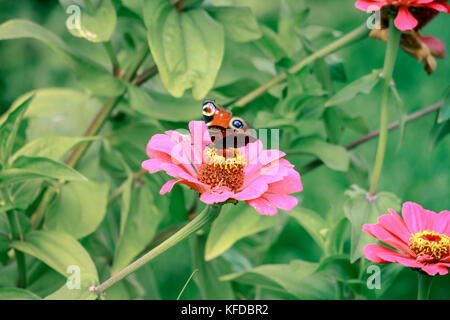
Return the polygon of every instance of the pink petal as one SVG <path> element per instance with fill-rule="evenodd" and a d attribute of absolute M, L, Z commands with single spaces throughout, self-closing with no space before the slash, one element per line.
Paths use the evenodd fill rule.
<path fill-rule="evenodd" d="M 272 193 L 284 194 L 288 194 L 297 192 L 301 192 L 303 190 L 303 186 L 302 186 L 300 174 L 296 171 L 292 169 L 291 169 L 289 170 L 288 171 L 288 175 L 283 178 L 283 180 L 273 183 L 272 182 L 269 186 L 269 190 L 268 191 Z"/>
<path fill-rule="evenodd" d="M 220 203 L 225 201 L 231 198 L 234 194 L 233 190 L 232 192 L 228 187 L 221 187 L 211 191 L 209 192 L 205 192 L 201 194 L 200 199 L 203 202 L 207 204 Z"/>
<path fill-rule="evenodd" d="M 426 227 L 430 225 L 433 220 L 428 216 L 423 208 L 419 205 L 415 203 L 411 202 L 405 202 L 402 207 L 402 214 L 403 218 L 411 233 L 415 233 L 421 231 L 426 230 Z M 429 224 L 428 219 L 431 219 L 430 223 Z"/>
<path fill-rule="evenodd" d="M 246 188 L 239 192 L 234 195 L 233 198 L 237 200 L 247 200 L 259 198 L 262 194 L 268 190 L 268 184 L 263 181 L 264 177 L 263 176 L 260 180 L 253 183 L 252 183 L 246 187 Z"/>
<path fill-rule="evenodd" d="M 162 195 L 171 191 L 174 185 L 182 181 L 182 179 L 172 179 L 174 180 L 170 180 L 163 185 L 160 191 L 161 196 Z"/>
<path fill-rule="evenodd" d="M 434 51 L 439 53 L 439 57 L 440 57 L 444 58 L 446 49 L 445 48 L 445 44 L 440 40 L 432 36 L 421 36 L 420 39 L 430 50 Z"/>
<path fill-rule="evenodd" d="M 372 236 L 389 245 L 410 255 L 413 255 L 409 247 L 407 242 L 405 242 L 394 234 L 390 232 L 384 228 L 379 224 L 364 224 L 362 230 Z"/>
<path fill-rule="evenodd" d="M 142 162 L 142 168 L 146 169 L 147 170 L 151 173 L 154 173 L 163 170 L 162 165 L 167 162 L 160 160 L 162 159 L 150 159 Z"/>
<path fill-rule="evenodd" d="M 150 158 L 163 158 L 167 161 L 169 161 L 175 165 L 177 165 L 182 168 L 187 172 L 192 175 L 196 175 L 194 170 L 189 159 L 186 154 L 189 154 L 190 148 L 182 143 L 174 141 L 169 135 L 164 134 L 157 134 L 152 137 L 147 147 L 147 153 Z M 188 136 L 187 139 L 191 139 Z"/>
<path fill-rule="evenodd" d="M 298 203 L 298 199 L 292 196 L 286 195 L 277 194 L 265 193 L 263 197 L 271 203 L 277 207 L 283 210 L 287 211 L 291 211 Z"/>
<path fill-rule="evenodd" d="M 450 264 L 444 263 L 436 263 L 434 264 L 427 264 L 422 267 L 422 270 L 426 272 L 427 274 L 431 276 L 435 276 L 437 274 L 444 275 L 448 274 L 448 269 L 450 266 Z"/>
<path fill-rule="evenodd" d="M 277 208 L 271 203 L 267 200 L 261 197 L 260 198 L 249 200 L 246 201 L 246 203 L 254 207 L 257 211 L 259 213 L 263 215 L 268 215 L 272 216 L 276 214 L 277 212 Z"/>
<path fill-rule="evenodd" d="M 386 1 L 379 1 L 363 0 L 359 0 L 355 3 L 355 7 L 363 11 L 377 11 L 381 9 L 381 7 L 382 7 L 387 4 Z"/>
<path fill-rule="evenodd" d="M 437 3 L 429 3 L 431 4 L 426 4 L 425 6 L 441 12 L 449 13 L 448 6 L 449 5 Z"/>
<path fill-rule="evenodd" d="M 422 265 L 416 262 L 414 258 L 397 252 L 391 249 L 382 246 L 377 244 L 371 244 L 364 247 L 363 251 L 367 259 L 376 263 L 390 263 L 394 262 L 396 263 L 400 263 L 408 267 L 412 267 L 417 268 L 421 267 Z"/>
<path fill-rule="evenodd" d="M 450 236 L 450 211 L 446 210 L 444 210 L 435 216 L 434 222 L 432 230 L 433 231 L 440 233 L 447 234 L 445 235 Z"/>
<path fill-rule="evenodd" d="M 418 22 L 416 18 L 409 12 L 408 8 L 404 6 L 400 6 L 398 12 L 397 16 L 394 21 L 395 26 L 400 30 L 402 31 L 414 29 L 418 24 Z"/>
<path fill-rule="evenodd" d="M 192 121 L 190 122 L 189 123 L 189 127 L 194 144 L 200 143 L 204 145 L 208 145 L 208 144 L 212 143 L 208 130 L 204 121 Z"/>
<path fill-rule="evenodd" d="M 411 237 L 411 233 L 403 220 L 398 213 L 391 209 L 387 210 L 391 213 L 384 215 L 380 216 L 378 219 L 379 224 L 384 228 L 398 237 L 405 243 L 409 243 L 409 238 Z"/>

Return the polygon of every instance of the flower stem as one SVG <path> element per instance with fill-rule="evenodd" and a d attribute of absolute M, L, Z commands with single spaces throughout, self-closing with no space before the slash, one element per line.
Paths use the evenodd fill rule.
<path fill-rule="evenodd" d="M 140 258 L 120 271 L 98 286 L 93 290 L 98 294 L 103 292 L 112 285 L 121 280 L 155 258 L 156 257 L 186 238 L 216 218 L 220 211 L 222 206 L 221 204 L 214 204 L 212 205 L 208 205 L 198 216 L 169 238 L 156 247 L 151 250 Z"/>
<path fill-rule="evenodd" d="M 432 283 L 433 277 L 428 275 L 423 272 L 419 271 L 418 274 L 418 294 L 417 299 L 420 300 L 428 300 Z"/>
<path fill-rule="evenodd" d="M 376 157 L 370 188 L 370 193 L 375 194 L 381 173 L 385 154 L 388 131 L 388 107 L 391 88 L 391 84 L 393 72 L 400 42 L 401 31 L 396 28 L 392 20 L 390 20 L 389 37 L 387 45 L 382 79 L 383 88 L 382 95 L 380 119 L 380 132 Z"/>
<path fill-rule="evenodd" d="M 115 54 L 114 50 L 110 41 L 106 41 L 108 42 L 104 42 L 103 45 L 107 53 L 112 64 L 113 70 L 113 75 L 117 77 L 120 73 L 120 68 L 118 60 Z"/>
<path fill-rule="evenodd" d="M 307 65 L 336 51 L 346 46 L 359 40 L 367 35 L 369 31 L 366 25 L 364 24 L 328 45 L 310 55 L 295 65 L 288 69 L 288 73 L 293 74 L 298 72 Z M 235 108 L 244 106 L 263 94 L 272 87 L 284 81 L 287 77 L 287 73 L 282 73 L 271 80 L 243 97 L 234 103 Z"/>

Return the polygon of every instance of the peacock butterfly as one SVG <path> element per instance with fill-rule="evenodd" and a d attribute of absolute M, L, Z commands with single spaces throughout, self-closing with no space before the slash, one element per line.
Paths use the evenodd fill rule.
<path fill-rule="evenodd" d="M 225 150 L 229 148 L 237 148 L 242 147 L 252 142 L 256 141 L 256 139 L 251 133 L 253 128 L 243 119 L 239 117 L 233 117 L 231 111 L 226 109 L 214 101 L 208 99 L 203 102 L 202 107 L 203 118 L 210 134 L 214 147 L 218 150 Z"/>

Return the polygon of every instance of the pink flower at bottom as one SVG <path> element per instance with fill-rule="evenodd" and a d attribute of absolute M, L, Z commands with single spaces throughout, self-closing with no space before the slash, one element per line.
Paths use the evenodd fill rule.
<path fill-rule="evenodd" d="M 162 170 L 174 178 L 161 187 L 160 193 L 164 194 L 171 191 L 174 185 L 178 183 L 184 184 L 200 193 L 200 200 L 207 204 L 220 203 L 232 199 L 245 202 L 255 208 L 262 215 L 275 215 L 278 208 L 284 210 L 292 210 L 299 202 L 291 193 L 299 192 L 303 189 L 299 173 L 294 170 L 294 166 L 283 158 L 286 154 L 278 150 L 263 150 L 262 142 L 258 140 L 243 147 L 226 151 L 226 157 L 222 151 L 207 146 L 211 144 L 211 139 L 204 121 L 191 121 L 189 124 L 190 134 L 182 134 L 176 131 L 168 131 L 163 134 L 158 134 L 152 137 L 147 146 L 147 153 L 150 158 L 142 163 L 142 167 L 152 173 Z"/>
<path fill-rule="evenodd" d="M 364 249 L 364 253 L 367 259 L 376 263 L 399 263 L 412 268 L 419 268 L 431 276 L 438 274 L 443 275 L 448 274 L 448 269 L 450 266 L 450 211 L 442 211 L 438 214 L 434 212 L 424 209 L 418 204 L 411 202 L 405 202 L 402 207 L 402 219 L 394 210 L 389 209 L 390 214 L 384 215 L 378 218 L 378 224 L 367 224 L 363 226 L 363 231 L 380 240 L 386 244 L 398 250 L 398 251 L 376 244 L 367 245 Z"/>
<path fill-rule="evenodd" d="M 363 11 L 369 12 L 372 11 L 378 11 L 385 7 L 391 6 L 397 10 L 397 14 L 394 23 L 397 28 L 402 31 L 413 29 L 425 22 L 420 20 L 428 20 L 428 17 L 423 17 L 423 11 L 419 10 L 425 9 L 426 16 L 430 16 L 435 12 L 441 12 L 450 13 L 450 7 L 446 4 L 447 0 L 359 0 L 355 2 L 355 7 Z M 427 13 L 429 9 L 431 12 Z"/>

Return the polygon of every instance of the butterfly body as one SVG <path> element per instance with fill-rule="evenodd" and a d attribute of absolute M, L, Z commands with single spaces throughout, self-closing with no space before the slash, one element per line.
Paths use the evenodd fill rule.
<path fill-rule="evenodd" d="M 225 150 L 229 148 L 238 148 L 246 145 L 257 140 L 255 137 L 251 135 L 248 131 L 251 127 L 244 119 L 232 116 L 232 112 L 217 104 L 216 104 L 214 100 L 204 100 L 202 107 L 203 117 L 211 137 L 214 147 L 218 150 Z"/>

